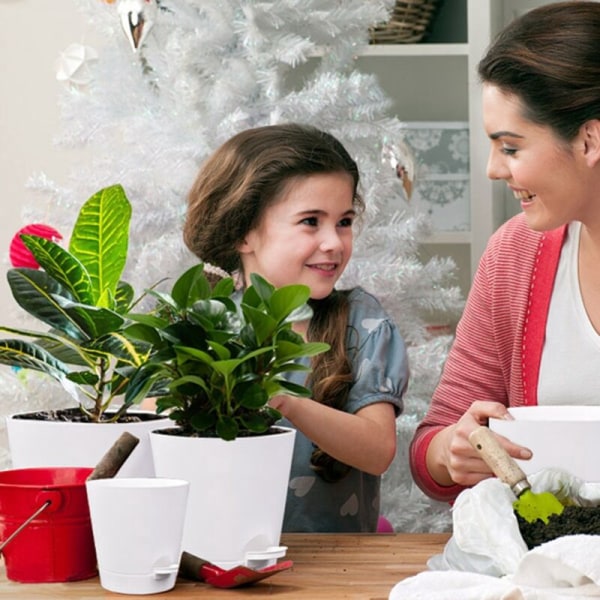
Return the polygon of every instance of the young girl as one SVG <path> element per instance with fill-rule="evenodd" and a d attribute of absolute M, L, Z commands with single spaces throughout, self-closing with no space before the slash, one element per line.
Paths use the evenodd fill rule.
<path fill-rule="evenodd" d="M 297 432 L 283 531 L 308 532 L 375 532 L 379 513 L 380 476 L 395 457 L 396 441 L 395 417 L 399 414 L 408 376 L 407 358 L 404 343 L 395 326 L 375 298 L 360 288 L 340 292 L 334 287 L 351 257 L 354 220 L 364 208 L 358 189 L 359 176 L 357 166 L 340 142 L 329 134 L 309 126 L 288 124 L 261 127 L 241 132 L 222 145 L 204 164 L 190 193 L 184 236 L 187 246 L 203 261 L 239 276 L 242 285 L 248 285 L 250 273 L 258 273 L 275 286 L 306 284 L 311 290 L 312 319 L 294 327 L 308 339 L 328 342 L 332 349 L 314 359 L 308 382 L 305 373 L 294 373 L 296 383 L 306 384 L 313 392 L 313 399 L 280 395 L 270 402 L 285 417 L 280 424 L 294 427 Z"/>

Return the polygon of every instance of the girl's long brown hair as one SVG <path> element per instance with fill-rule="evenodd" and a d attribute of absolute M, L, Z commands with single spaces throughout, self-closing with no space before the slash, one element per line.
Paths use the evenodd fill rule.
<path fill-rule="evenodd" d="M 337 409 L 342 409 L 346 404 L 353 381 L 351 353 L 352 349 L 352 332 L 348 330 L 349 304 L 348 297 L 349 291 L 334 291 L 324 299 L 310 301 L 314 316 L 310 322 L 307 338 L 312 341 L 326 341 L 330 346 L 330 350 L 313 358 L 312 369 L 308 382 L 313 392 L 313 399 Z M 311 463 L 315 472 L 328 482 L 335 482 L 344 477 L 350 470 L 349 466 L 335 459 L 316 447 L 311 456 Z"/>

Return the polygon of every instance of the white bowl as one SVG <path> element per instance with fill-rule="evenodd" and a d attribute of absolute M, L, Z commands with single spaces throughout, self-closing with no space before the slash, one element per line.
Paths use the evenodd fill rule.
<path fill-rule="evenodd" d="M 517 460 L 519 465 L 527 475 L 544 468 L 559 468 L 588 482 L 600 482 L 600 406 L 533 406 L 508 408 L 514 420 L 489 419 L 489 428 L 514 442 L 529 448 L 533 453 L 531 460 Z"/>

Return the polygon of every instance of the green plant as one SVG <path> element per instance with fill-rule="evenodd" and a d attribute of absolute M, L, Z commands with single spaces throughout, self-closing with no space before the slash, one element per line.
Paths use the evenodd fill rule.
<path fill-rule="evenodd" d="M 31 315 L 50 328 L 44 332 L 0 326 L 0 330 L 20 337 L 0 340 L 0 364 L 43 372 L 58 381 L 77 402 L 83 414 L 93 421 L 117 421 L 132 404 L 141 400 L 145 392 L 138 387 L 138 394 L 127 394 L 127 401 L 108 417 L 105 412 L 117 396 L 125 396 L 131 377 L 153 350 L 148 343 L 133 340 L 124 334 L 131 323 L 126 316 L 135 304 L 132 286 L 120 279 L 126 263 L 131 213 L 131 207 L 122 186 L 114 185 L 99 191 L 84 203 L 75 222 L 67 249 L 52 241 L 39 236 L 21 235 L 22 240 L 42 269 L 10 268 L 7 275 L 12 294 L 17 303 Z"/>
<path fill-rule="evenodd" d="M 309 371 L 310 367 L 299 363 L 298 359 L 312 356 L 327 350 L 329 346 L 323 343 L 308 343 L 292 329 L 292 322 L 309 318 L 312 312 L 307 303 L 310 288 L 303 285 L 290 285 L 276 289 L 258 274 L 251 274 L 251 285 L 244 290 L 238 309 L 232 278 L 222 279 L 212 288 L 203 272 L 203 265 L 199 264 L 186 271 L 174 284 L 170 294 L 152 291 L 158 300 L 153 314 L 131 315 L 140 324 L 127 333 L 152 344 L 154 353 L 147 363 L 141 366 L 128 393 L 137 394 L 136 385 L 143 389 L 163 387 L 157 399 L 157 413 L 167 412 L 184 434 L 213 435 L 226 440 L 233 440 L 239 435 L 264 433 L 281 415 L 268 406 L 268 399 L 279 393 L 304 396 L 310 395 L 309 389 L 286 381 L 285 374 L 294 371 Z"/>

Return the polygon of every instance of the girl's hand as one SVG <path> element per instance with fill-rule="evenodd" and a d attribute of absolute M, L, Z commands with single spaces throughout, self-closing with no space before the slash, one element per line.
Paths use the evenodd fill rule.
<path fill-rule="evenodd" d="M 429 446 L 427 454 L 427 467 L 434 480 L 441 485 L 459 484 L 465 486 L 472 486 L 484 479 L 494 475 L 476 451 L 471 445 L 468 438 L 471 432 L 480 425 L 487 425 L 489 418 L 508 419 L 512 418 L 503 404 L 491 401 L 475 401 L 457 423 L 443 429 L 434 437 Z M 532 453 L 529 449 L 513 443 L 503 436 L 496 435 L 501 443 L 511 456 L 518 459 L 531 459 Z"/>

